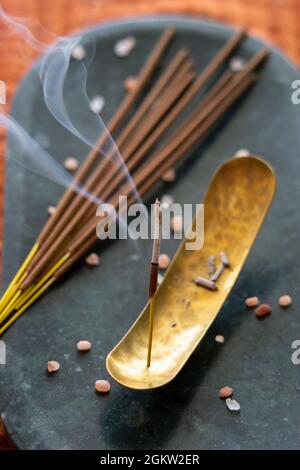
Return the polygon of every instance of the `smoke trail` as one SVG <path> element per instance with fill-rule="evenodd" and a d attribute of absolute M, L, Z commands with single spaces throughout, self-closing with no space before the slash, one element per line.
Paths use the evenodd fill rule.
<path fill-rule="evenodd" d="M 8 15 L 0 6 L 0 17 L 10 30 L 22 37 L 30 47 L 39 52 L 45 54 L 41 62 L 39 71 L 45 103 L 50 112 L 61 125 L 90 148 L 94 148 L 99 137 L 103 132 L 107 136 L 105 149 L 102 149 L 102 155 L 112 155 L 111 161 L 116 162 L 123 172 L 125 179 L 129 181 L 135 196 L 136 200 L 140 201 L 140 197 L 125 163 L 115 143 L 100 116 L 91 111 L 89 99 L 86 92 L 87 72 L 86 62 L 80 61 L 72 61 L 72 52 L 77 45 L 81 43 L 82 38 L 78 35 L 73 37 L 55 37 L 48 32 L 52 44 L 46 44 L 35 36 L 28 26 L 37 23 Z M 59 165 L 48 153 L 39 151 L 44 157 L 39 159 L 37 168 L 37 161 L 29 151 L 26 160 L 27 167 L 44 176 L 49 172 L 49 178 L 67 186 L 70 182 L 69 175 L 63 183 L 64 170 Z M 40 146 L 14 121 L 8 122 L 7 116 L 3 115 L 2 121 L 19 139 L 23 140 L 26 134 L 27 145 L 31 144 L 33 154 Z M 76 93 L 76 103 L 67 109 L 64 98 L 64 88 L 66 77 L 72 75 L 72 86 Z"/>
<path fill-rule="evenodd" d="M 37 174 L 63 186 L 67 187 L 72 183 L 73 179 L 67 171 L 31 136 L 28 133 L 17 121 L 3 111 L 0 111 L 0 126 L 8 131 L 8 135 L 9 139 L 14 139 L 15 146 L 18 150 L 17 153 L 19 157 L 16 161 L 23 166 Z M 82 194 L 94 203 L 99 205 L 103 202 L 91 194 L 84 190 L 84 187 L 78 185 L 74 187 L 75 191 Z"/>

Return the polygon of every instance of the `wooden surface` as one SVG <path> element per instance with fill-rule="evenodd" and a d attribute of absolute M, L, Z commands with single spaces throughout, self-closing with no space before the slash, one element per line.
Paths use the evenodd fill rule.
<path fill-rule="evenodd" d="M 49 2 L 38 0 L 3 0 L 1 3 L 5 11 L 10 15 L 22 17 L 40 22 L 44 30 L 43 39 L 48 40 L 47 30 L 55 35 L 65 35 L 88 25 L 112 18 L 153 13 L 181 13 L 201 16 L 205 18 L 214 19 L 238 26 L 246 26 L 250 33 L 267 40 L 282 49 L 295 63 L 300 64 L 300 0 L 161 0 L 129 0 L 121 2 L 120 0 L 53 0 Z M 6 110 L 8 110 L 13 95 L 20 80 L 34 59 L 40 52 L 28 46 L 24 48 L 24 42 L 10 32 L 0 21 L 0 46 L 1 50 L 0 59 L 0 80 L 5 81 L 7 90 L 7 101 Z M 4 163 L 5 135 L 1 130 L 0 139 L 0 249 L 2 253 L 3 189 L 5 168 Z M 14 447 L 6 435 L 0 421 L 0 449 L 9 449 Z M 41 38 L 41 29 L 37 32 Z"/>

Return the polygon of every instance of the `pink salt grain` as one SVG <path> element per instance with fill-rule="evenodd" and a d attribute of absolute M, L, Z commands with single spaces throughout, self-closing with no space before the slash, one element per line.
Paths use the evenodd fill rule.
<path fill-rule="evenodd" d="M 240 410 L 240 404 L 235 400 L 229 397 L 225 400 L 227 408 L 232 412 L 239 412 Z"/>
<path fill-rule="evenodd" d="M 245 62 L 242 58 L 238 57 L 233 57 L 230 61 L 229 66 L 231 71 L 235 73 L 241 72 L 244 68 L 245 66 Z"/>
<path fill-rule="evenodd" d="M 68 157 L 64 162 L 64 166 L 68 171 L 73 172 L 77 170 L 79 165 L 78 160 L 76 158 L 72 157 Z"/>
<path fill-rule="evenodd" d="M 94 267 L 99 265 L 100 261 L 100 260 L 99 256 L 95 253 L 91 253 L 91 254 L 87 256 L 85 260 L 87 265 Z"/>
<path fill-rule="evenodd" d="M 168 210 L 172 205 L 174 202 L 174 200 L 172 196 L 168 194 L 166 194 L 162 196 L 161 201 L 161 205 L 162 209 Z"/>
<path fill-rule="evenodd" d="M 174 169 L 172 168 L 168 170 L 162 175 L 162 180 L 165 182 L 170 183 L 175 181 L 176 179 L 176 173 Z"/>
<path fill-rule="evenodd" d="M 97 392 L 102 393 L 107 393 L 109 392 L 111 387 L 110 383 L 106 380 L 97 380 L 95 383 L 95 388 Z"/>
<path fill-rule="evenodd" d="M 73 49 L 71 54 L 73 59 L 78 60 L 82 60 L 84 59 L 86 55 L 86 51 L 84 47 L 80 44 L 77 44 Z"/>
<path fill-rule="evenodd" d="M 129 77 L 125 80 L 124 85 L 124 87 L 126 91 L 130 92 L 136 89 L 138 83 L 138 79 L 135 77 Z"/>
<path fill-rule="evenodd" d="M 129 55 L 136 45 L 136 41 L 134 37 L 133 36 L 130 36 L 123 38 L 116 42 L 114 46 L 114 50 L 115 54 L 119 57 L 125 57 L 129 56 Z"/>
<path fill-rule="evenodd" d="M 228 386 L 225 386 L 219 390 L 219 397 L 222 398 L 227 398 L 231 397 L 233 393 L 233 389 L 232 388 Z"/>
<path fill-rule="evenodd" d="M 225 339 L 223 335 L 216 335 L 215 337 L 215 341 L 222 344 L 223 342 L 224 344 Z"/>
<path fill-rule="evenodd" d="M 246 306 L 251 308 L 256 307 L 259 305 L 259 298 L 257 297 L 250 297 L 245 300 L 245 302 Z"/>
<path fill-rule="evenodd" d="M 56 211 L 56 207 L 54 206 L 49 206 L 47 210 L 49 216 L 52 216 Z"/>
<path fill-rule="evenodd" d="M 159 257 L 159 268 L 163 270 L 167 269 L 170 263 L 170 257 L 166 254 L 160 254 Z"/>
<path fill-rule="evenodd" d="M 249 150 L 245 149 L 240 149 L 236 151 L 235 156 L 236 157 L 245 157 L 250 155 L 250 154 Z"/>
<path fill-rule="evenodd" d="M 183 227 L 183 221 L 181 216 L 174 216 L 171 220 L 171 227 L 174 232 L 181 232 Z"/>
<path fill-rule="evenodd" d="M 292 302 L 292 298 L 288 295 L 283 295 L 279 298 L 278 302 L 280 306 L 286 308 L 290 306 Z"/>
<path fill-rule="evenodd" d="M 271 314 L 272 310 L 271 306 L 268 304 L 261 304 L 260 306 L 255 309 L 255 313 L 257 317 L 264 317 L 270 314 Z"/>
<path fill-rule="evenodd" d="M 48 361 L 47 365 L 47 369 L 49 373 L 52 373 L 58 371 L 60 368 L 60 364 L 56 361 Z"/>
<path fill-rule="evenodd" d="M 78 351 L 89 351 L 92 347 L 92 346 L 90 342 L 85 340 L 82 340 L 77 343 L 77 347 Z"/>

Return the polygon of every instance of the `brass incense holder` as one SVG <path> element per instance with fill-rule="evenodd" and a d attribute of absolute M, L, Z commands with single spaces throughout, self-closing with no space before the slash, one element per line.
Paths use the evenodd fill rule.
<path fill-rule="evenodd" d="M 269 208 L 274 195 L 276 181 L 274 172 L 269 164 L 256 156 L 233 158 L 221 166 L 213 177 L 204 200 L 204 247 L 193 252 L 185 249 L 185 239 L 181 244 L 155 296 L 155 307 L 151 367 L 146 366 L 148 338 L 149 302 L 134 324 L 122 339 L 108 355 L 106 363 L 108 371 L 117 382 L 132 389 L 149 389 L 165 385 L 176 376 L 197 346 L 216 317 L 235 283 Z M 198 275 L 207 277 L 209 255 L 217 255 L 222 251 L 226 252 L 230 261 L 230 267 L 225 269 L 217 284 L 218 289 L 214 292 L 198 286 L 193 281 Z"/>

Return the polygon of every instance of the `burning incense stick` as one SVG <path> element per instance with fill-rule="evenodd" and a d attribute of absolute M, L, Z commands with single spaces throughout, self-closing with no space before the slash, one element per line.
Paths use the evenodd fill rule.
<path fill-rule="evenodd" d="M 153 233 L 153 244 L 151 264 L 150 274 L 149 291 L 150 304 L 149 309 L 149 335 L 148 340 L 147 363 L 147 367 L 150 367 L 151 361 L 152 342 L 153 334 L 154 310 L 155 294 L 157 287 L 158 268 L 159 264 L 158 262 L 159 258 L 161 237 L 161 214 L 160 203 L 157 198 L 154 207 L 153 216 L 154 220 Z"/>

